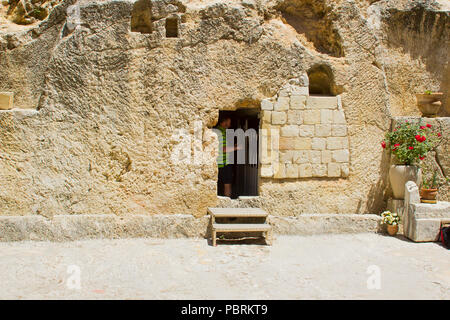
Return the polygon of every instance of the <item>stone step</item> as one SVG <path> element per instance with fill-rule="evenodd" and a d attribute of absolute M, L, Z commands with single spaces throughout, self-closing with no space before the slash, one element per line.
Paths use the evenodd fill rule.
<path fill-rule="evenodd" d="M 208 208 L 207 210 L 210 215 L 216 218 L 233 217 L 247 217 L 251 218 L 262 217 L 267 217 L 268 215 L 269 214 L 265 211 L 259 208 Z"/>
<path fill-rule="evenodd" d="M 272 227 L 268 224 L 264 223 L 260 224 L 226 224 L 214 223 L 213 226 L 213 230 L 217 231 L 218 232 L 256 232 L 261 231 L 263 232 L 270 231 Z"/>

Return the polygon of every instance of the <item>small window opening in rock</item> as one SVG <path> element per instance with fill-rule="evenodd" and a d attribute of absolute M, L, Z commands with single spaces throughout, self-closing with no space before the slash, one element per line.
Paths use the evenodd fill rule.
<path fill-rule="evenodd" d="M 337 94 L 334 83 L 334 78 L 331 70 L 329 66 L 323 65 L 316 65 L 309 69 L 307 73 L 309 80 L 309 93 L 313 95 L 318 95 L 331 96 Z"/>
<path fill-rule="evenodd" d="M 166 31 L 166 37 L 178 37 L 178 19 L 176 18 L 167 18 L 166 21 L 165 25 Z"/>
<path fill-rule="evenodd" d="M 152 33 L 151 5 L 151 0 L 140 0 L 134 3 L 131 18 L 131 31 L 134 32 L 147 33 L 145 34 Z"/>
<path fill-rule="evenodd" d="M 215 128 L 220 130 L 219 126 L 221 125 L 225 128 L 234 129 L 234 140 L 228 147 L 232 149 L 222 158 L 225 165 L 219 168 L 217 186 L 218 196 L 228 196 L 235 199 L 241 196 L 258 196 L 259 192 L 259 161 L 258 157 L 259 137 L 259 116 L 260 110 L 255 108 L 250 109 L 246 108 L 233 111 L 220 111 L 218 124 Z M 239 150 L 233 150 L 233 147 L 239 147 Z M 220 132 L 216 131 L 217 135 Z"/>

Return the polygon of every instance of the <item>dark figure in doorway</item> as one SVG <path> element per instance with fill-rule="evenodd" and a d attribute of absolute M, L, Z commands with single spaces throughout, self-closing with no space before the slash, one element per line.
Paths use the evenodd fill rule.
<path fill-rule="evenodd" d="M 218 186 L 223 186 L 224 196 L 231 197 L 232 193 L 233 171 L 233 166 L 229 164 L 229 160 L 232 155 L 231 153 L 235 151 L 241 149 L 236 146 L 227 146 L 226 130 L 230 128 L 231 124 L 231 119 L 229 116 L 225 116 L 220 118 L 216 129 L 220 130 L 221 134 L 218 138 L 219 138 L 219 151 L 221 150 L 217 159 L 218 169 Z"/>

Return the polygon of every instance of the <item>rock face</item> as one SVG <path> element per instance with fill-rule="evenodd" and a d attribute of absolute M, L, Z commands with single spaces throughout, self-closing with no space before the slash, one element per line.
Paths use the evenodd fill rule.
<path fill-rule="evenodd" d="M 0 211 L 2 215 L 113 214 L 188 214 L 203 216 L 206 208 L 217 204 L 216 188 L 215 141 L 210 129 L 217 122 L 219 110 L 235 110 L 241 108 L 264 108 L 265 100 L 283 94 L 283 87 L 293 79 L 312 94 L 339 95 L 342 110 L 345 123 L 334 131 L 336 137 L 345 137 L 347 144 L 329 161 L 345 164 L 345 172 L 335 166 L 323 176 L 283 177 L 276 179 L 269 175 L 261 179 L 259 204 L 273 215 L 292 216 L 304 213 L 377 213 L 385 207 L 388 160 L 378 145 L 391 124 L 391 117 L 418 114 L 413 98 L 415 93 L 428 89 L 448 93 L 449 12 L 437 1 L 348 1 L 328 0 L 230 1 L 122 0 L 88 1 L 62 0 L 41 23 L 29 26 L 7 27 L 0 34 L 0 92 L 14 92 L 14 110 L 0 111 L 1 152 L 0 157 Z M 286 135 L 302 130 L 306 114 L 289 116 L 289 110 L 280 110 L 286 117 L 272 113 L 270 121 L 293 121 L 297 127 L 283 129 Z M 174 162 L 171 157 L 181 143 L 187 143 L 189 151 L 181 154 L 185 159 L 197 158 L 203 160 Z M 320 137 L 327 134 L 328 128 L 313 128 Z M 193 134 L 193 141 L 185 141 L 181 132 Z M 441 115 L 449 115 L 447 99 Z M 321 148 L 321 141 L 316 140 L 315 148 Z M 448 148 L 441 156 L 448 157 Z"/>

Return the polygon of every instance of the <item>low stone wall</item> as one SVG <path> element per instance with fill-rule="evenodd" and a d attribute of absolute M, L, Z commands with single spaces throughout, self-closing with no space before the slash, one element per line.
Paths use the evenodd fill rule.
<path fill-rule="evenodd" d="M 67 241 L 102 238 L 136 238 L 140 237 L 159 238 L 206 238 L 209 234 L 209 216 L 197 218 L 191 215 L 176 214 L 178 215 L 155 215 L 151 216 L 135 215 L 131 216 L 99 215 L 58 215 L 50 219 L 40 216 L 10 216 L 0 217 L 0 241 L 19 241 L 26 240 L 49 241 Z M 281 217 L 269 216 L 269 221 L 273 226 L 276 234 L 299 235 L 305 235 L 329 233 L 352 233 L 375 232 L 379 231 L 379 216 L 373 215 L 341 214 L 306 214 L 298 217 Z"/>

